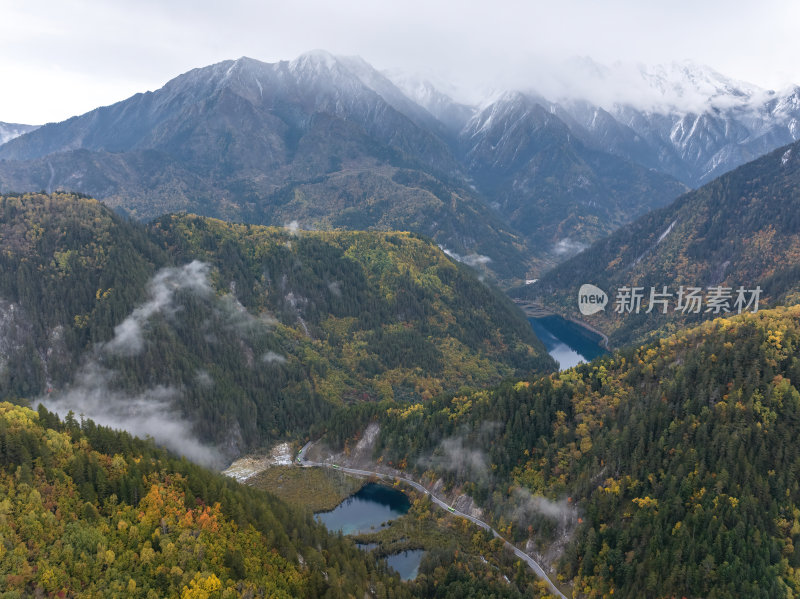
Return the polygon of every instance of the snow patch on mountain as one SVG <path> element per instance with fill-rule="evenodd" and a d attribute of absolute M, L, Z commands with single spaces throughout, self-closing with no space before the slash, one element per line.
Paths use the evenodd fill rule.
<path fill-rule="evenodd" d="M 413 74 L 397 69 L 383 71 L 383 75 L 388 79 L 410 99 L 425 109 L 451 130 L 460 130 L 476 112 L 476 107 L 454 99 L 461 95 L 460 91 L 451 84 L 437 80 L 435 82 L 418 74 Z"/>
<path fill-rule="evenodd" d="M 337 59 L 330 53 L 321 49 L 317 49 L 302 54 L 290 63 L 289 68 L 291 71 L 296 72 L 301 70 L 308 69 L 321 73 L 325 71 L 331 71 L 337 64 Z"/>
<path fill-rule="evenodd" d="M 660 244 L 670 233 L 673 229 L 677 221 L 678 220 L 673 220 L 672 222 L 667 228 L 659 237 L 656 243 L 656 245 Z"/>

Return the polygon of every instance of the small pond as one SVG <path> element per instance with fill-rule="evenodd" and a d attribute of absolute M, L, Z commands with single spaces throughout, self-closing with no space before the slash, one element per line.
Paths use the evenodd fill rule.
<path fill-rule="evenodd" d="M 426 551 L 419 549 L 409 550 L 394 554 L 386 557 L 387 564 L 400 575 L 401 580 L 406 581 L 415 579 L 418 574 L 420 563 Z"/>
<path fill-rule="evenodd" d="M 380 530 L 388 522 L 407 513 L 410 507 L 410 503 L 408 497 L 400 491 L 386 486 L 374 483 L 368 483 L 357 492 L 346 499 L 331 511 L 318 513 L 314 516 L 331 531 L 341 531 L 344 535 L 359 534 Z"/>

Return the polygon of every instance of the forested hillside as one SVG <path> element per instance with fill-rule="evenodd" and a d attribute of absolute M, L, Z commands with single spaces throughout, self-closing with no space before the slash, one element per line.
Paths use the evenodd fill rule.
<path fill-rule="evenodd" d="M 587 597 L 752 597 L 775 598 L 795 596 L 800 588 L 800 451 L 794 441 L 800 429 L 800 306 L 711 321 L 645 347 L 625 350 L 564 372 L 472 394 L 462 394 L 404 408 L 386 407 L 338 418 L 328 436 L 333 440 L 348 437 L 348 423 L 373 416 L 381 423 L 378 453 L 387 461 L 434 474 L 463 487 L 493 514 L 498 527 L 521 542 L 532 537 L 544 553 L 564 534 L 570 539 L 558 564 L 564 578 L 574 580 L 575 589 Z"/>
<path fill-rule="evenodd" d="M 699 312 L 677 310 L 679 288 L 697 287 L 704 297 L 712 286 L 728 287 L 728 307 L 732 309 L 738 287 L 749 289 L 762 288 L 760 306 L 788 305 L 800 299 L 798 260 L 800 253 L 800 144 L 794 143 L 745 165 L 680 198 L 666 208 L 654 211 L 624 227 L 548 273 L 538 282 L 517 291 L 515 295 L 536 301 L 567 315 L 580 317 L 577 306 L 578 290 L 585 282 L 597 285 L 609 295 L 609 302 L 604 311 L 585 317 L 586 321 L 608 333 L 612 345 L 620 346 L 661 336 L 718 314 L 702 306 Z M 625 287 L 641 287 L 643 297 L 639 313 L 617 313 L 615 303 L 618 291 Z M 661 303 L 648 313 L 651 286 L 658 293 L 671 293 L 667 314 L 662 314 Z"/>
<path fill-rule="evenodd" d="M 52 409 L 86 414 L 107 425 L 123 425 L 139 435 L 149 434 L 204 463 L 219 464 L 209 445 L 215 445 L 228 458 L 291 433 L 303 434 L 337 405 L 380 399 L 428 399 L 440 393 L 553 369 L 554 365 L 522 316 L 508 299 L 424 239 L 409 233 L 312 232 L 231 224 L 193 216 L 166 216 L 148 227 L 123 220 L 95 201 L 74 195 L 29 195 L 0 197 L 0 237 L 3 243 L 0 268 L 0 394 L 44 402 Z"/>
<path fill-rule="evenodd" d="M 332 536 L 308 514 L 297 513 L 269 494 L 244 487 L 227 478 L 170 456 L 150 443 L 69 416 L 64 422 L 42 409 L 36 412 L 4 402 L 0 406 L 0 586 L 5 597 L 49 596 L 183 598 L 236 597 L 411 597 L 411 593 L 370 556 L 339 536 Z"/>
<path fill-rule="evenodd" d="M 93 343 L 111 338 L 115 325 L 122 321 L 144 297 L 146 284 L 158 268 L 167 264 L 167 256 L 152 243 L 144 227 L 123 221 L 99 203 L 81 196 L 65 194 L 48 195 L 31 194 L 23 196 L 0 196 L 0 364 L 0 395 L 31 396 L 42 393 L 52 384 L 63 385 L 75 371 L 80 353 Z"/>

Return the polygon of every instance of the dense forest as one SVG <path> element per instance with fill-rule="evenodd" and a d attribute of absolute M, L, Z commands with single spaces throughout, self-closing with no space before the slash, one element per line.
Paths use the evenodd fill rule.
<path fill-rule="evenodd" d="M 42 407 L 37 411 L 0 401 L 0 581 L 3 597 L 177 597 L 199 599 L 246 597 L 299 598 L 373 597 L 379 599 L 422 597 L 447 599 L 549 597 L 546 586 L 490 537 L 463 521 L 449 519 L 448 526 L 454 533 L 442 547 L 426 553 L 415 581 L 402 583 L 377 556 L 357 548 L 350 539 L 328 533 L 309 513 L 290 506 L 272 496 L 173 456 L 147 442 L 69 415 L 63 421 Z M 426 500 L 413 504 L 426 526 L 436 528 L 436 517 L 448 517 Z"/>
<path fill-rule="evenodd" d="M 382 425 L 376 457 L 464 488 L 492 513 L 497 527 L 521 543 L 532 537 L 543 550 L 563 534 L 571 535 L 557 566 L 582 596 L 649 597 L 794 597 L 800 590 L 800 453 L 794 441 L 800 420 L 800 306 L 710 321 L 650 345 L 625 350 L 560 373 L 474 393 L 452 395 L 402 408 L 388 405 L 353 409 L 352 419 L 341 413 L 331 423 L 330 438 L 342 440 L 352 433 L 352 423 L 376 418 Z"/>
<path fill-rule="evenodd" d="M 72 194 L 0 196 L 0 395 L 21 401 L 45 400 L 49 409 L 74 409 L 109 425 L 131 420 L 131 405 L 142 409 L 150 419 L 135 433 L 157 435 L 151 421 L 184 420 L 201 444 L 217 446 L 226 458 L 291 434 L 301 435 L 338 405 L 373 400 L 428 399 L 442 392 L 480 386 L 553 369 L 554 364 L 511 301 L 423 238 L 409 233 L 311 232 L 233 224 L 187 215 L 167 216 L 147 226 L 122 219 L 94 200 Z"/>
<path fill-rule="evenodd" d="M 64 421 L 42 409 L 37 412 L 5 402 L 0 404 L 0 575 L 3 596 L 162 597 L 206 598 L 215 597 L 412 597 L 412 593 L 380 564 L 340 536 L 332 536 L 308 514 L 296 512 L 272 496 L 237 484 L 232 480 L 168 454 L 148 442 L 69 416 Z"/>
<path fill-rule="evenodd" d="M 168 215 L 146 225 L 126 221 L 93 200 L 73 194 L 0 196 L 0 398 L 11 400 L 0 407 L 0 573 L 13 597 L 34 594 L 237 596 L 467 596 L 519 597 L 535 587 L 523 574 L 506 587 L 498 573 L 487 577 L 452 547 L 429 554 L 415 583 L 402 585 L 371 558 L 268 495 L 247 489 L 138 439 L 91 422 L 95 409 L 108 424 L 142 422 L 141 434 L 172 436 L 180 452 L 209 465 L 286 437 L 325 433 L 330 446 L 347 447 L 372 420 L 380 423 L 375 459 L 473 496 L 500 532 L 552 564 L 581 597 L 791 598 L 800 592 L 800 455 L 793 442 L 800 419 L 800 305 L 705 321 L 644 346 L 627 348 L 559 374 L 514 304 L 427 241 L 410 233 L 315 232 L 241 225 L 188 215 Z M 775 224 L 760 240 L 763 254 L 743 254 L 729 272 L 757 274 L 770 302 L 793 302 L 797 268 L 769 262 L 779 245 L 790 263 L 797 247 L 790 228 Z M 722 211 L 729 195 L 718 182 L 701 190 L 710 214 Z M 769 211 L 751 212 L 744 200 L 738 214 L 760 232 Z M 724 222 L 714 216 L 696 246 L 723 235 Z M 63 421 L 47 410 L 75 407 Z M 761 197 L 743 186 L 742 197 Z M 45 403 L 37 412 L 20 406 Z M 679 327 L 667 321 L 659 332 Z"/>

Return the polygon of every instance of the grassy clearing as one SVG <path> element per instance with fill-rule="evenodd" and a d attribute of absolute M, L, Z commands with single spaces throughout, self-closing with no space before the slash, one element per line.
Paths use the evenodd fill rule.
<path fill-rule="evenodd" d="M 343 500 L 360 489 L 366 481 L 347 476 L 343 473 L 324 468 L 305 468 L 294 466 L 272 466 L 255 475 L 247 481 L 247 484 L 274 494 L 291 505 L 305 508 L 313 512 L 332 510 Z"/>

